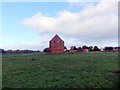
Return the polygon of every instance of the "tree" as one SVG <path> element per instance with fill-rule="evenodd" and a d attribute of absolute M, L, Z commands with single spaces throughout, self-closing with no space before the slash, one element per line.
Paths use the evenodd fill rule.
<path fill-rule="evenodd" d="M 77 50 L 76 46 L 71 46 L 71 49 L 69 50 Z"/>
<path fill-rule="evenodd" d="M 105 47 L 105 50 L 108 51 L 112 51 L 113 49 L 113 47 Z"/>
<path fill-rule="evenodd" d="M 82 51 L 82 48 L 80 47 L 78 47 L 78 51 Z"/>
<path fill-rule="evenodd" d="M 18 48 L 15 52 L 16 53 L 20 53 L 21 52 Z"/>
<path fill-rule="evenodd" d="M 40 52 L 38 49 L 36 52 Z"/>
<path fill-rule="evenodd" d="M 14 51 L 10 50 L 5 51 L 8 53 L 12 53 Z"/>
<path fill-rule="evenodd" d="M 0 49 L 0 53 L 5 53 L 4 49 Z"/>
<path fill-rule="evenodd" d="M 67 50 L 66 46 L 64 46 L 64 49 Z"/>
<path fill-rule="evenodd" d="M 109 47 L 109 50 L 112 51 L 113 49 L 113 47 Z"/>
<path fill-rule="evenodd" d="M 49 48 L 46 48 L 42 51 L 45 52 L 49 52 Z"/>
<path fill-rule="evenodd" d="M 84 45 L 83 47 L 82 45 L 82 49 L 89 49 L 88 46 Z"/>
<path fill-rule="evenodd" d="M 88 47 L 89 51 L 92 51 L 94 49 L 92 48 L 94 47 L 90 46 Z"/>
<path fill-rule="evenodd" d="M 96 46 L 94 46 L 94 51 L 99 51 L 99 48 Z"/>

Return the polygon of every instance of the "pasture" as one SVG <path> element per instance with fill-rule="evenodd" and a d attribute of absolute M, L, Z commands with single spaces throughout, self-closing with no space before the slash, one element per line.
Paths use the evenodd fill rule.
<path fill-rule="evenodd" d="M 3 54 L 2 57 L 2 87 L 5 88 L 114 88 L 119 87 L 118 80 L 118 76 L 120 76 L 120 74 L 118 71 L 117 73 L 118 67 L 118 53 L 116 52 L 80 52 L 76 53 L 68 53 L 58 54 L 40 53 L 20 54 Z"/>

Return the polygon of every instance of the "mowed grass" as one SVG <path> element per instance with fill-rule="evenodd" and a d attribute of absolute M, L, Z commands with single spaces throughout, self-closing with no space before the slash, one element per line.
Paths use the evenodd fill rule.
<path fill-rule="evenodd" d="M 3 72 L 2 75 L 2 82 L 3 88 L 114 88 L 119 87 L 118 80 L 119 73 L 114 73 L 115 70 L 118 70 L 118 53 L 116 52 L 81 52 L 77 53 L 73 53 L 53 54 L 41 53 L 21 54 L 3 54 L 2 59 L 3 66 L 2 67 Z"/>

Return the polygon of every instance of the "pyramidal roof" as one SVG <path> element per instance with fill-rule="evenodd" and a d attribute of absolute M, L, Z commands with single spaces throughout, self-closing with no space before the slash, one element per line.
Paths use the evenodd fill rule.
<path fill-rule="evenodd" d="M 63 41 L 57 34 L 49 41 L 60 41 L 58 40 Z"/>

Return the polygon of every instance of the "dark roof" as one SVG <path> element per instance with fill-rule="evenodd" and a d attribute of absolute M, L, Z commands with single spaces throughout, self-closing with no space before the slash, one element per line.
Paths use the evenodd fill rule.
<path fill-rule="evenodd" d="M 49 41 L 63 41 L 57 34 Z"/>

